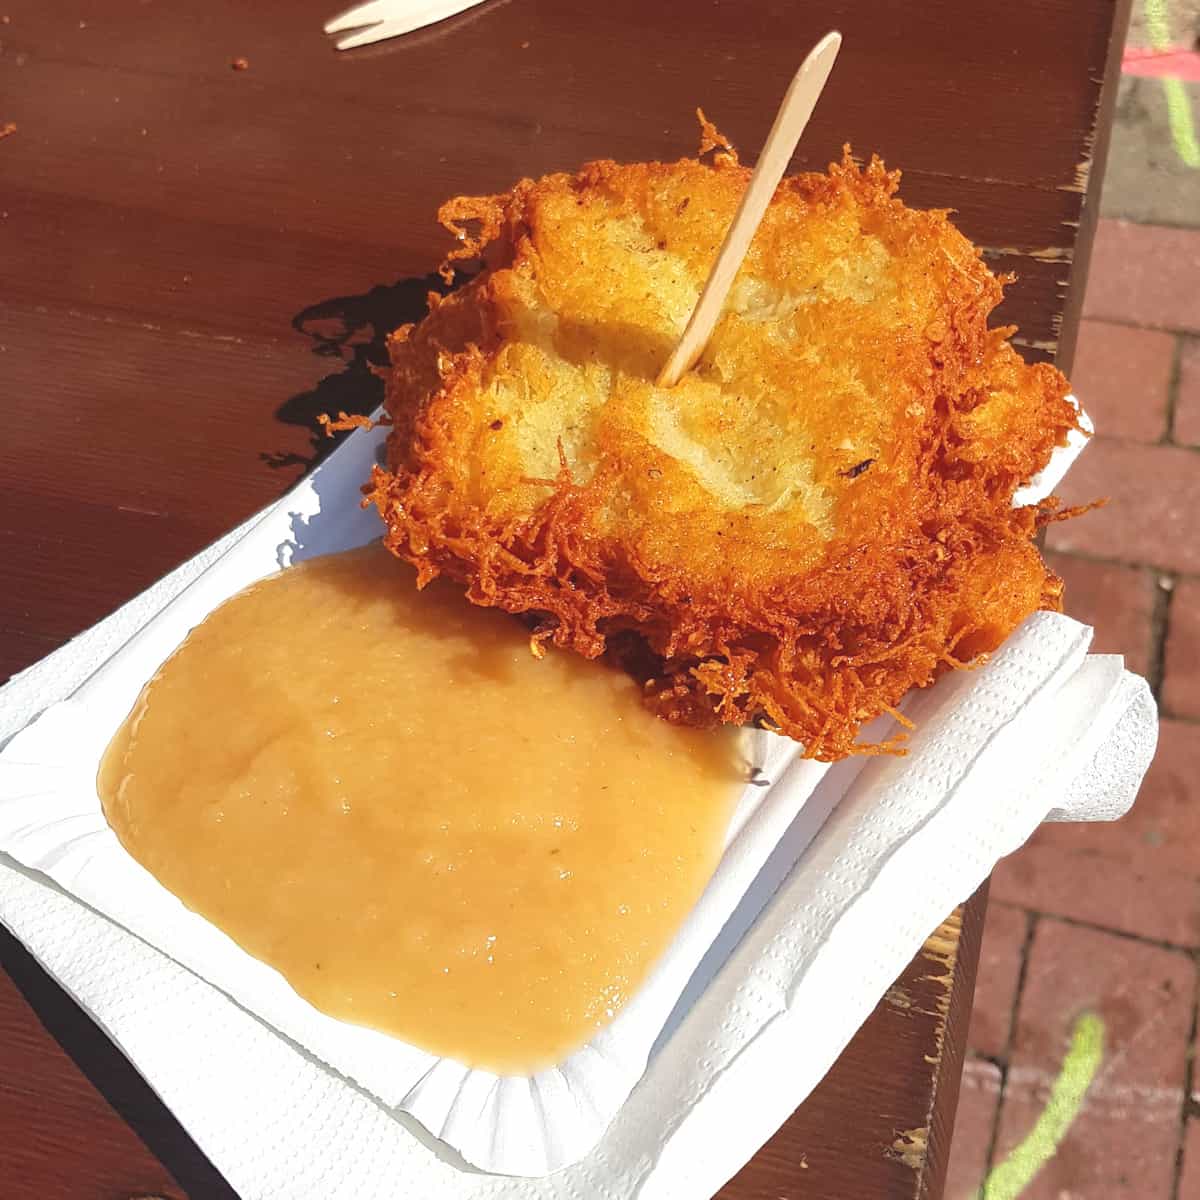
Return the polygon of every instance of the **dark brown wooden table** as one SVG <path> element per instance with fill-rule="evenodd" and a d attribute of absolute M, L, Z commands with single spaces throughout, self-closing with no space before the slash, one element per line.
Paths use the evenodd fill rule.
<path fill-rule="evenodd" d="M 18 126 L 0 145 L 0 679 L 38 659 L 290 486 L 320 452 L 312 421 L 322 410 L 369 410 L 380 392 L 367 367 L 381 356 L 383 332 L 420 312 L 426 283 L 446 244 L 432 217 L 445 196 L 506 188 L 517 176 L 573 166 L 590 157 L 671 158 L 694 152 L 698 102 L 752 159 L 788 78 L 819 33 L 840 27 L 846 47 L 795 163 L 819 168 L 847 142 L 905 168 L 904 197 L 916 205 L 949 207 L 998 269 L 1018 272 L 1000 316 L 1020 325 L 1019 346 L 1069 367 L 1127 7 L 1121 0 L 1018 0 L 1002 5 L 831 0 L 820 6 L 768 0 L 495 0 L 438 28 L 347 56 L 333 54 L 319 30 L 339 0 L 60 3 L 0 0 L 0 122 Z M 944 1175 L 985 903 L 980 894 L 936 931 L 813 1096 L 720 1195 L 750 1200 L 938 1197 Z M 11 937 L 1 935 L 0 998 L 0 1188 L 46 1200 L 118 1200 L 147 1193 L 207 1200 L 233 1193 L 133 1070 Z"/>

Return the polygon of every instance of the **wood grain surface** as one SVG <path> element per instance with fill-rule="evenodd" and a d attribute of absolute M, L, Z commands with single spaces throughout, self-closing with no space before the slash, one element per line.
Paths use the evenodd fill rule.
<path fill-rule="evenodd" d="M 672 158 L 695 151 L 698 103 L 752 160 L 799 57 L 831 26 L 847 38 L 838 66 L 793 164 L 820 168 L 847 142 L 905 169 L 902 195 L 916 205 L 947 207 L 998 268 L 1018 273 L 1002 311 L 1030 356 L 1069 358 L 1095 206 L 1087 200 L 1103 155 L 1114 58 L 1126 17 L 1120 0 L 1021 0 L 1005 5 L 832 0 L 818 7 L 781 0 L 497 0 L 409 39 L 338 57 L 319 32 L 336 0 L 61 3 L 5 0 L 0 5 L 0 122 L 17 124 L 0 149 L 0 679 L 36 660 L 287 489 L 325 447 L 312 436 L 316 412 L 373 407 L 384 332 L 421 314 L 428 277 L 448 244 L 432 216 L 447 195 L 504 189 L 516 178 L 599 158 Z M 979 896 L 931 939 L 812 1097 L 721 1194 L 731 1198 L 915 1197 L 940 1195 L 984 905 Z M 148 1194 L 207 1200 L 233 1194 L 133 1070 L 9 936 L 0 945 L 0 1179 L 44 1200 L 116 1200 Z"/>

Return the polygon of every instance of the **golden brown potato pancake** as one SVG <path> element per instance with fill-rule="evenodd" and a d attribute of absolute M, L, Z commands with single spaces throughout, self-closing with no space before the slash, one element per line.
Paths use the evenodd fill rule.
<path fill-rule="evenodd" d="M 1003 287 L 942 211 L 911 211 L 895 195 L 900 177 L 875 160 L 862 170 L 851 160 L 783 181 L 757 234 L 716 329 L 697 366 L 671 391 L 656 388 L 655 377 L 682 331 L 750 175 L 727 148 L 710 163 L 591 163 L 578 172 L 522 181 L 504 195 L 452 199 L 438 215 L 463 241 L 455 257 L 484 256 L 482 273 L 392 336 L 386 408 L 395 426 L 368 492 L 387 524 L 386 546 L 416 567 L 421 585 L 442 573 L 464 583 L 471 601 L 535 617 L 535 639 L 594 658 L 613 640 L 643 647 L 648 701 L 669 719 L 694 723 L 762 721 L 803 742 L 807 755 L 828 760 L 853 752 L 857 728 L 939 673 L 993 649 L 1031 611 L 1059 607 L 1061 586 L 1031 542 L 1045 511 L 1012 508 L 1013 491 L 1040 469 L 1076 422 L 1065 378 L 1050 365 L 1028 366 L 988 320 Z"/>

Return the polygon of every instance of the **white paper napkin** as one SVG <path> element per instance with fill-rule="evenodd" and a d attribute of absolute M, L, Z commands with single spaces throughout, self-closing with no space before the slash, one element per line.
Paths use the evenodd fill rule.
<path fill-rule="evenodd" d="M 736 910 L 696 973 L 707 985 L 686 992 L 643 1077 L 594 1149 L 579 1162 L 547 1178 L 520 1180 L 474 1172 L 409 1118 L 398 1115 L 256 1019 L 218 990 L 30 872 L 0 858 L 0 917 L 126 1052 L 245 1200 L 351 1197 L 672 1197 L 709 1195 L 744 1163 L 818 1081 L 930 930 L 1051 812 L 1060 819 L 1109 818 L 1127 809 L 1153 752 L 1157 726 L 1150 692 L 1113 657 L 1085 657 L 1091 631 L 1064 617 L 1037 613 L 980 671 L 955 673 L 915 699 L 911 714 L 919 723 L 907 758 L 844 761 L 826 774 L 762 870 L 753 902 Z M 270 509 L 0 691 L 0 740 L 68 693 L 224 550 L 271 513 Z M 764 895 L 779 888 L 756 922 Z"/>
<path fill-rule="evenodd" d="M 397 1117 L 172 961 L 16 865 L 0 867 L 0 917 L 121 1047 L 245 1200 L 415 1197 L 644 1198 L 709 1195 L 740 1167 L 814 1086 L 931 928 L 986 877 L 998 857 L 1021 844 L 1054 803 L 1074 820 L 1126 809 L 1152 754 L 1157 723 L 1148 689 L 1111 657 L 1082 658 L 1088 631 L 1065 618 L 1044 614 L 1029 622 L 982 671 L 948 677 L 953 695 L 921 696 L 920 726 L 908 759 L 841 763 L 828 773 L 797 822 L 804 827 L 833 812 L 758 921 L 740 938 L 751 914 L 736 915 L 715 953 L 734 952 L 659 1052 L 597 1147 L 579 1163 L 544 1179 L 515 1179 L 473 1173 L 407 1118 Z M 37 691 L 38 675 L 61 685 L 79 672 L 75 645 L 47 669 L 18 679 L 13 691 Z M 0 731 L 11 732 L 15 715 L 9 695 L 0 693 Z"/>

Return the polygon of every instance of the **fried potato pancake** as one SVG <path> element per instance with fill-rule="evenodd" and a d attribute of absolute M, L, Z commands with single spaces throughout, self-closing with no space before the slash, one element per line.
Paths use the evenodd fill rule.
<path fill-rule="evenodd" d="M 450 200 L 438 216 L 462 241 L 454 257 L 484 258 L 483 271 L 390 338 L 388 458 L 366 490 L 386 523 L 388 549 L 417 568 L 420 586 L 443 573 L 465 584 L 470 601 L 534 617 L 534 650 L 546 642 L 594 658 L 612 644 L 639 648 L 648 702 L 668 719 L 695 724 L 762 722 L 802 742 L 808 756 L 826 760 L 885 747 L 856 744 L 857 729 L 936 676 L 992 650 L 1033 610 L 1060 607 L 1061 581 L 1043 564 L 1032 538 L 1050 508 L 1012 508 L 1013 491 L 1041 468 L 1077 421 L 1064 376 L 1049 365 L 1027 366 L 1007 341 L 1013 330 L 987 328 L 1003 286 L 942 211 L 912 211 L 896 197 L 900 177 L 876 159 L 862 170 L 849 155 L 822 173 L 787 178 L 776 193 L 702 358 L 674 389 L 658 389 L 654 380 L 683 329 L 750 177 L 729 147 L 706 125 L 707 142 L 725 145 L 712 162 L 588 164 L 577 173 L 521 181 L 507 194 Z"/>

